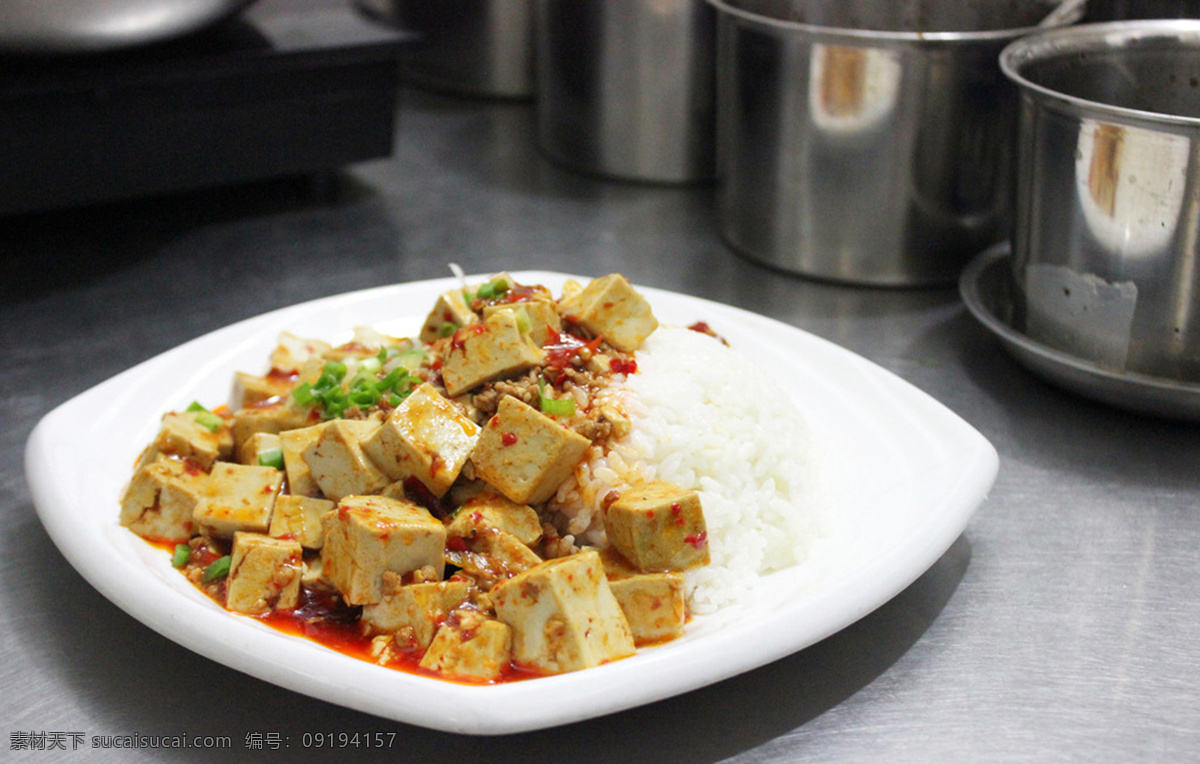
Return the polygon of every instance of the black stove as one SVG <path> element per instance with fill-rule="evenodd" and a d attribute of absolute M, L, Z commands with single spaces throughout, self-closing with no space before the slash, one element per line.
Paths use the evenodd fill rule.
<path fill-rule="evenodd" d="M 0 215 L 26 213 L 332 169 L 350 163 L 389 155 L 393 149 L 400 57 L 406 40 L 397 32 L 364 16 L 349 0 L 262 1 L 238 17 L 187 38 L 133 50 L 73 56 L 0 56 Z"/>

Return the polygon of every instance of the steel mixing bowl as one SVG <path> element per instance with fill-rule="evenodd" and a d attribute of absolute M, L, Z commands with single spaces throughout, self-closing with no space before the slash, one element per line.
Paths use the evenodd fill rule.
<path fill-rule="evenodd" d="M 27 54 L 53 54 L 99 52 L 173 39 L 205 28 L 239 13 L 256 0 L 0 0 L 0 51 Z"/>
<path fill-rule="evenodd" d="M 422 86 L 464 95 L 511 99 L 525 99 L 533 97 L 533 0 L 357 0 L 358 6 L 370 14 L 416 36 L 402 62 L 402 71 L 406 79 Z"/>
<path fill-rule="evenodd" d="M 1051 0 L 710 0 L 718 10 L 718 204 L 723 235 L 734 248 L 752 258 L 792 273 L 852 283 L 899 286 L 952 283 L 971 257 L 1007 235 L 1012 136 L 1015 129 L 1015 90 L 998 71 L 997 56 L 1007 42 L 1034 29 L 1057 5 Z"/>
<path fill-rule="evenodd" d="M 710 180 L 713 172 L 715 104 L 714 68 L 715 12 L 702 0 L 535 0 L 537 140 L 543 152 L 558 163 L 574 170 L 611 177 L 661 183 L 690 183 Z"/>
<path fill-rule="evenodd" d="M 1018 86 L 1020 115 L 1011 267 L 1023 330 L 1034 340 L 1111 370 L 1186 381 L 1200 381 L 1200 21 L 1161 20 L 1100 23 L 1044 32 L 1013 42 L 1000 56 L 1001 69 Z"/>

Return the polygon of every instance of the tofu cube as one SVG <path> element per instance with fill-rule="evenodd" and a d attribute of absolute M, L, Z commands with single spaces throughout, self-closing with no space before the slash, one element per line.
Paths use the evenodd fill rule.
<path fill-rule="evenodd" d="M 390 481 L 402 481 L 410 477 L 417 479 L 440 499 L 455 481 L 471 453 L 478 435 L 479 427 L 429 384 L 419 386 L 390 414 L 376 431 L 363 442 L 363 451 Z"/>
<path fill-rule="evenodd" d="M 561 673 L 588 668 L 635 654 L 635 646 L 627 621 L 609 587 L 599 555 L 593 549 L 547 561 L 495 586 L 490 593 L 498 618 L 513 629 L 513 659 L 516 664 L 549 673 Z"/>
<path fill-rule="evenodd" d="M 590 441 L 512 396 L 506 396 L 501 399 L 496 413 L 483 428 L 471 457 L 477 476 L 517 504 L 539 504 L 550 498 L 565 479 L 570 476 L 590 445 Z"/>
<path fill-rule="evenodd" d="M 298 603 L 302 571 L 302 549 L 298 541 L 274 538 L 256 533 L 239 532 L 234 534 L 227 588 L 226 609 L 246 614 L 259 615 L 278 609 L 293 609 Z"/>
<path fill-rule="evenodd" d="M 535 344 L 541 347 L 546 345 L 550 337 L 550 330 L 559 331 L 563 326 L 556 306 L 552 299 L 534 299 L 517 302 L 494 304 L 483 308 L 482 315 L 485 320 L 496 312 L 504 310 L 511 311 L 516 314 L 522 311 L 529 326 L 529 335 Z"/>
<path fill-rule="evenodd" d="M 322 432 L 333 424 L 333 421 L 290 430 L 279 433 L 280 442 L 290 494 L 313 497 L 321 497 L 321 490 L 313 476 L 304 455 L 307 449 L 316 443 Z"/>
<path fill-rule="evenodd" d="M 138 468 L 122 496 L 121 504 L 120 523 L 142 537 L 173 542 L 184 542 L 195 533 L 193 511 L 201 496 L 202 484 L 209 477 L 194 464 L 180 459 L 161 455 Z"/>
<path fill-rule="evenodd" d="M 342 499 L 337 508 L 323 517 L 324 544 L 321 553 L 325 578 L 338 589 L 349 604 L 364 605 L 381 601 L 383 594 L 383 575 L 390 570 L 401 576 L 426 566 L 431 566 L 440 578 L 444 570 L 445 526 L 422 507 L 404 500 L 380 496 L 350 496 Z"/>
<path fill-rule="evenodd" d="M 321 549 L 324 539 L 322 521 L 323 516 L 336 508 L 335 503 L 325 499 L 285 494 L 277 497 L 271 519 L 268 534 L 276 538 L 296 540 L 306 549 Z"/>
<path fill-rule="evenodd" d="M 310 425 L 310 411 L 293 406 L 289 400 L 282 400 L 235 410 L 231 427 L 235 448 L 240 448 L 245 442 L 258 433 L 267 433 L 276 434 Z"/>
<path fill-rule="evenodd" d="M 328 583 L 324 577 L 323 570 L 323 563 L 320 555 L 306 557 L 303 562 L 303 570 L 301 580 L 302 586 L 315 587 L 323 587 L 327 588 Z"/>
<path fill-rule="evenodd" d="M 160 429 L 155 438 L 139 458 L 139 465 L 152 462 L 159 455 L 174 456 L 193 459 L 206 471 L 217 459 L 227 459 L 232 455 L 234 443 L 232 431 L 229 425 L 223 421 L 215 431 L 196 423 L 200 412 L 169 412 L 162 417 Z"/>
<path fill-rule="evenodd" d="M 699 496 L 694 492 L 664 481 L 649 481 L 624 490 L 603 514 L 606 535 L 609 541 L 630 563 L 643 572 L 688 570 L 708 564 L 710 556 L 706 527 Z"/>
<path fill-rule="evenodd" d="M 486 682 L 498 679 L 511 663 L 512 630 L 508 625 L 485 616 L 477 611 L 457 610 L 439 628 L 431 644 L 419 663 L 420 667 L 449 678 Z"/>
<path fill-rule="evenodd" d="M 591 281 L 583 290 L 559 303 L 559 311 L 563 317 L 580 325 L 595 336 L 601 336 L 613 347 L 626 352 L 633 352 L 657 328 L 658 323 L 644 297 L 636 291 L 625 277 L 619 274 L 611 274 Z"/>
<path fill-rule="evenodd" d="M 398 635 L 397 643 L 417 652 L 428 648 L 438 627 L 450 612 L 467 601 L 471 585 L 460 580 L 403 584 L 400 576 L 390 571 L 384 573 L 382 583 L 382 599 L 378 602 L 364 605 L 361 620 L 372 633 L 390 633 Z"/>
<path fill-rule="evenodd" d="M 460 328 L 468 326 L 478 321 L 478 317 L 467 304 L 461 290 L 456 288 L 441 294 L 437 299 L 418 336 L 422 343 L 429 344 L 444 336 L 446 331 L 453 332 Z"/>
<path fill-rule="evenodd" d="M 255 434 L 241 444 L 237 450 L 237 463 L 259 466 L 270 466 L 259 463 L 261 458 L 274 452 L 281 452 L 281 442 L 278 434 L 261 432 Z"/>
<path fill-rule="evenodd" d="M 274 503 L 282 488 L 283 474 L 274 468 L 217 462 L 213 466 L 193 513 L 195 522 L 212 536 L 229 539 L 238 531 L 244 531 L 265 534 L 268 530 Z"/>
<path fill-rule="evenodd" d="M 493 529 L 483 529 L 470 538 L 449 536 L 447 540 L 446 561 L 481 579 L 496 581 L 510 578 L 541 563 L 541 558 L 528 546 L 509 533 Z"/>
<path fill-rule="evenodd" d="M 255 406 L 276 398 L 281 398 L 289 394 L 294 385 L 294 380 L 289 373 L 279 373 L 266 376 L 253 375 L 245 372 L 236 371 L 234 377 L 233 389 L 230 397 L 231 405 L 235 410 Z"/>
<path fill-rule="evenodd" d="M 364 452 L 362 444 L 381 426 L 377 420 L 339 420 L 331 420 L 320 432 L 317 438 L 303 451 L 303 458 L 323 496 L 335 501 L 351 495 L 376 493 L 384 488 L 390 482 L 384 474 Z"/>
<path fill-rule="evenodd" d="M 452 397 L 458 396 L 486 382 L 521 373 L 543 362 L 545 352 L 521 331 L 513 311 L 498 311 L 481 323 L 459 330 L 449 344 L 443 358 L 442 375 L 447 394 Z"/>
<path fill-rule="evenodd" d="M 610 587 L 625 616 L 636 644 L 640 646 L 670 640 L 682 635 L 686 617 L 686 599 L 683 575 L 679 572 L 641 574 L 609 581 Z"/>
<path fill-rule="evenodd" d="M 531 546 L 538 542 L 542 535 L 541 521 L 536 511 L 526 504 L 519 504 L 494 491 L 486 490 L 475 495 L 463 503 L 447 527 L 448 535 L 470 539 L 484 529 L 494 529 L 510 534 L 523 544 Z"/>
<path fill-rule="evenodd" d="M 607 577 L 610 583 L 620 579 L 643 574 L 640 570 L 627 560 L 613 546 L 598 550 Z"/>
<path fill-rule="evenodd" d="M 292 373 L 300 371 L 310 359 L 317 358 L 332 349 L 330 343 L 321 340 L 302 338 L 287 332 L 283 332 L 279 335 L 277 345 L 270 355 L 270 362 L 272 369 Z"/>

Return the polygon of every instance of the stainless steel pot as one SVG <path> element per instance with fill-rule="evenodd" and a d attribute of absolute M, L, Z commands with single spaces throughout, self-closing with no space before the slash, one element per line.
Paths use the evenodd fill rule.
<path fill-rule="evenodd" d="M 538 145 L 555 162 L 583 172 L 652 182 L 681 183 L 712 179 L 713 170 L 715 102 L 714 75 L 715 12 L 702 0 L 536 0 L 536 62 Z"/>
<path fill-rule="evenodd" d="M 102 52 L 168 40 L 200 30 L 240 13 L 255 0 L 3 0 L 0 4 L 0 52 L 49 54 Z"/>
<path fill-rule="evenodd" d="M 718 10 L 718 204 L 723 234 L 732 246 L 752 258 L 787 271 L 841 282 L 900 286 L 952 283 L 971 256 L 1007 236 L 1015 94 L 995 62 L 1004 45 L 1035 27 L 1056 4 L 1044 1 L 974 2 L 967 0 L 710 0 Z"/>
<path fill-rule="evenodd" d="M 532 0 L 358 0 L 359 6 L 393 25 L 417 35 L 402 61 L 401 70 L 405 78 L 418 85 L 459 94 L 510 99 L 527 99 L 533 96 Z"/>
<path fill-rule="evenodd" d="M 1186 18 L 1200 18 L 1200 1 L 1196 0 L 1088 0 L 1085 21 L 1092 22 L 1145 19 Z"/>
<path fill-rule="evenodd" d="M 1123 21 L 1088 25 L 1031 36 L 1006 48 L 1000 59 L 1003 70 L 1020 89 L 1018 188 L 1013 235 L 1012 270 L 1027 335 L 1038 341 L 1111 370 L 1196 382 L 1200 377 L 1200 21 Z"/>

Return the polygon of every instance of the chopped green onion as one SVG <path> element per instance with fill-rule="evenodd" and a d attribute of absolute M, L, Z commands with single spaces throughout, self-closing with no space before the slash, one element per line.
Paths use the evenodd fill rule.
<path fill-rule="evenodd" d="M 197 401 L 193 401 L 185 411 L 196 415 L 193 419 L 197 425 L 205 429 L 210 432 L 216 432 L 223 423 L 223 419 L 210 411 Z"/>
<path fill-rule="evenodd" d="M 397 358 L 401 366 L 402 366 L 410 372 L 416 372 L 428 358 L 424 350 L 418 347 L 412 347 L 399 352 Z"/>
<path fill-rule="evenodd" d="M 175 546 L 171 562 L 172 566 L 176 568 L 180 568 L 187 564 L 190 558 L 191 549 L 187 543 L 182 543 Z"/>
<path fill-rule="evenodd" d="M 439 329 L 439 337 L 444 338 L 452 336 L 459 328 L 458 324 L 447 321 L 442 323 L 441 327 Z"/>
<path fill-rule="evenodd" d="M 343 387 L 343 380 L 348 368 L 343 364 L 331 361 L 326 364 L 318 381 L 313 384 L 302 383 L 293 390 L 292 397 L 301 406 L 318 406 L 324 419 L 340 418 L 348 408 L 355 407 L 363 409 L 375 406 L 384 398 L 394 407 L 425 380 L 411 373 L 420 367 L 427 355 L 417 347 L 399 351 L 396 358 L 399 362 L 388 374 L 381 378 L 377 375 L 381 369 L 377 358 L 366 359 L 353 377 Z"/>
<path fill-rule="evenodd" d="M 231 556 L 225 555 L 212 563 L 205 568 L 202 575 L 202 582 L 209 583 L 226 576 L 229 574 L 231 563 Z"/>
<path fill-rule="evenodd" d="M 220 416 L 208 411 L 197 412 L 194 418 L 195 423 L 199 426 L 210 432 L 216 432 L 221 426 L 224 423 Z"/>
<path fill-rule="evenodd" d="M 521 334 L 526 335 L 530 333 L 532 326 L 528 313 L 523 305 L 516 309 L 515 314 L 518 330 Z"/>
<path fill-rule="evenodd" d="M 316 387 L 323 387 L 332 384 L 340 383 L 347 371 L 347 366 L 343 363 L 335 361 L 328 361 L 324 366 Z"/>
<path fill-rule="evenodd" d="M 375 373 L 379 371 L 383 363 L 376 357 L 363 358 L 360 364 L 360 373 L 364 372 L 369 373 Z"/>
<path fill-rule="evenodd" d="M 284 469 L 283 455 L 281 448 L 270 448 L 260 452 L 257 462 L 261 466 L 272 467 L 279 470 Z"/>
<path fill-rule="evenodd" d="M 493 299 L 503 294 L 509 290 L 509 285 L 506 279 L 498 278 L 484 284 L 477 289 L 476 297 L 487 300 Z"/>
<path fill-rule="evenodd" d="M 319 406 L 325 419 L 338 418 L 349 404 L 340 384 L 347 371 L 346 364 L 330 360 L 325 365 L 316 384 L 302 383 L 295 388 L 292 393 L 293 400 L 301 406 Z"/>
<path fill-rule="evenodd" d="M 540 402 L 542 412 L 552 416 L 573 416 L 575 412 L 575 403 L 574 399 L 556 399 L 543 397 Z"/>
<path fill-rule="evenodd" d="M 545 391 L 547 386 L 544 378 L 539 381 L 539 399 L 540 409 L 542 412 L 551 416 L 573 416 L 575 413 L 575 402 L 573 398 L 557 399 L 547 396 Z"/>
<path fill-rule="evenodd" d="M 315 402 L 315 397 L 312 392 L 312 385 L 306 382 L 298 385 L 293 389 L 292 394 L 293 399 L 300 405 L 307 406 Z"/>

